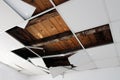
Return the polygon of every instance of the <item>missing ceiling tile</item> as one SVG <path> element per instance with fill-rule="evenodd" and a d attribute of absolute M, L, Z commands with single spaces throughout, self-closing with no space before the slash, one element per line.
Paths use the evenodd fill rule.
<path fill-rule="evenodd" d="M 19 48 L 21 49 L 13 50 L 12 52 L 21 57 L 27 60 L 29 58 L 30 58 L 39 57 L 37 56 L 33 53 L 27 49 L 25 48 Z"/>
<path fill-rule="evenodd" d="M 6 32 L 12 36 L 19 41 L 25 45 L 31 45 L 33 41 L 34 43 L 35 39 L 29 32 L 26 31 L 26 30 L 16 26 L 16 27 L 10 29 L 6 31 Z"/>
<path fill-rule="evenodd" d="M 36 9 L 33 15 L 39 14 L 40 13 L 44 11 L 53 7 L 49 0 L 22 0 L 25 2 L 35 7 L 36 7 Z"/>
<path fill-rule="evenodd" d="M 53 58 L 43 58 L 43 59 L 45 63 L 48 68 L 51 67 L 64 66 L 71 66 L 67 57 L 55 57 Z"/>
<path fill-rule="evenodd" d="M 37 47 L 43 48 L 45 52 L 41 52 L 41 51 L 37 49 L 33 49 L 32 47 L 32 50 L 41 56 L 55 55 L 65 53 L 72 51 L 78 50 L 82 48 L 79 44 L 78 42 L 73 35 L 69 28 L 60 15 L 56 10 L 53 10 L 45 14 L 33 19 L 29 21 L 25 28 L 26 29 L 23 29 L 17 26 L 13 28 L 6 31 L 9 34 L 18 40 L 26 46 Z"/>
<path fill-rule="evenodd" d="M 102 45 L 113 43 L 113 39 L 111 34 L 111 30 L 110 29 L 109 24 L 105 24 L 107 25 L 103 25 L 95 28 L 90 29 L 80 32 L 76 33 L 77 36 L 85 48 L 88 48 Z"/>

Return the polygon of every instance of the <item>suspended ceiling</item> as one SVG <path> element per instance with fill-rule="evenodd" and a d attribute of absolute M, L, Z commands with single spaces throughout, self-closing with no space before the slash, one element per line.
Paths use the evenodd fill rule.
<path fill-rule="evenodd" d="M 24 1 L 31 5 L 36 7 L 36 9 L 32 16 L 32 17 L 22 21 L 18 21 L 19 23 L 15 23 L 16 25 L 11 26 L 7 25 L 5 25 L 12 28 L 7 28 L 4 33 L 1 33 L 1 44 L 6 44 L 5 46 L 1 46 L 1 48 L 5 47 L 9 47 L 3 51 L 7 53 L 4 55 L 14 56 L 15 58 L 9 62 L 8 58 L 2 56 L 1 60 L 3 60 L 3 63 L 7 64 L 12 67 L 16 68 L 18 71 L 23 72 L 34 74 L 34 72 L 38 74 L 45 74 L 50 72 L 48 71 L 52 71 L 50 67 L 68 66 L 71 66 L 68 70 L 73 68 L 77 70 L 82 70 L 99 68 L 112 67 L 119 66 L 119 33 L 119 21 L 118 17 L 114 17 L 120 15 L 115 13 L 117 13 L 117 9 L 114 14 L 111 10 L 111 6 L 115 8 L 117 6 L 113 6 L 115 2 L 104 0 L 103 1 L 99 0 L 98 1 L 94 0 L 90 1 L 86 3 L 86 0 L 66 0 L 61 0 L 59 3 L 58 0 L 53 0 L 53 2 L 46 0 L 43 4 L 41 0 L 40 4 L 34 0 L 22 0 Z M 39 61 L 32 62 L 33 60 L 38 58 L 43 59 L 42 62 L 44 62 L 40 65 L 35 66 L 35 63 L 39 63 Z M 28 21 L 28 22 L 24 29 L 20 26 L 17 24 L 24 23 L 24 21 Z M 116 0 L 116 2 L 119 6 L 119 1 Z M 44 15 L 40 13 L 45 12 Z M 49 5 L 47 6 L 41 6 L 43 5 Z M 9 46 L 6 46 L 8 42 Z M 14 61 L 15 59 L 19 62 Z M 79 10 L 77 9 L 79 6 Z M 14 14 L 18 16 L 16 13 Z M 16 44 L 17 42 L 18 46 Z M 57 68 L 54 69 L 57 70 Z M 94 5 L 92 4 L 95 3 Z M 17 47 L 14 46 L 16 45 Z M 30 68 L 28 67 L 31 66 Z"/>

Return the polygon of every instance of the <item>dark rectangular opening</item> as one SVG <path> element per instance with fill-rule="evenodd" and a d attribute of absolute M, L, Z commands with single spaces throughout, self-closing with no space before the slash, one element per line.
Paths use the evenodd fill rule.
<path fill-rule="evenodd" d="M 48 68 L 51 67 L 64 66 L 70 66 L 70 65 L 69 61 L 67 57 L 57 57 L 55 58 L 45 58 L 43 59 L 45 63 Z"/>
<path fill-rule="evenodd" d="M 39 56 L 37 56 L 26 48 L 19 48 L 21 49 L 13 50 L 12 52 L 21 57 L 25 59 L 37 57 Z"/>

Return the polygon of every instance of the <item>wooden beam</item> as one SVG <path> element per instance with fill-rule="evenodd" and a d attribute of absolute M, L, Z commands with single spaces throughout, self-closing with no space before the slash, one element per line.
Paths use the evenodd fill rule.
<path fill-rule="evenodd" d="M 59 41 L 59 39 L 63 40 L 61 39 L 67 39 L 73 36 L 71 32 L 72 31 L 68 31 L 61 33 L 48 37 L 42 39 L 34 42 L 36 43 L 31 46 L 41 46 L 48 43 L 53 42 Z"/>

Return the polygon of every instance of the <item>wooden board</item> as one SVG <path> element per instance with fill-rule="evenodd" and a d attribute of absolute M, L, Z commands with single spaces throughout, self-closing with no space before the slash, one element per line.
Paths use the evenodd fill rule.
<path fill-rule="evenodd" d="M 40 39 L 55 35 L 61 33 L 68 31 L 70 31 L 70 30 L 67 25 L 61 17 L 56 11 L 55 11 L 48 13 L 32 20 L 30 21 L 26 27 L 26 30 L 37 39 Z"/>
<path fill-rule="evenodd" d="M 25 2 L 36 7 L 36 9 L 34 13 L 34 15 L 35 15 L 50 8 L 53 7 L 49 0 L 22 0 Z"/>
<path fill-rule="evenodd" d="M 52 1 L 56 4 L 54 5 L 58 5 L 67 1 L 69 0 L 54 0 Z"/>
<path fill-rule="evenodd" d="M 40 13 L 44 11 L 53 7 L 53 6 L 49 0 L 22 0 L 25 2 L 35 7 L 36 7 L 36 9 L 33 15 L 39 14 Z M 63 3 L 69 0 L 53 0 L 53 1 L 55 4 L 56 5 L 62 4 Z"/>

